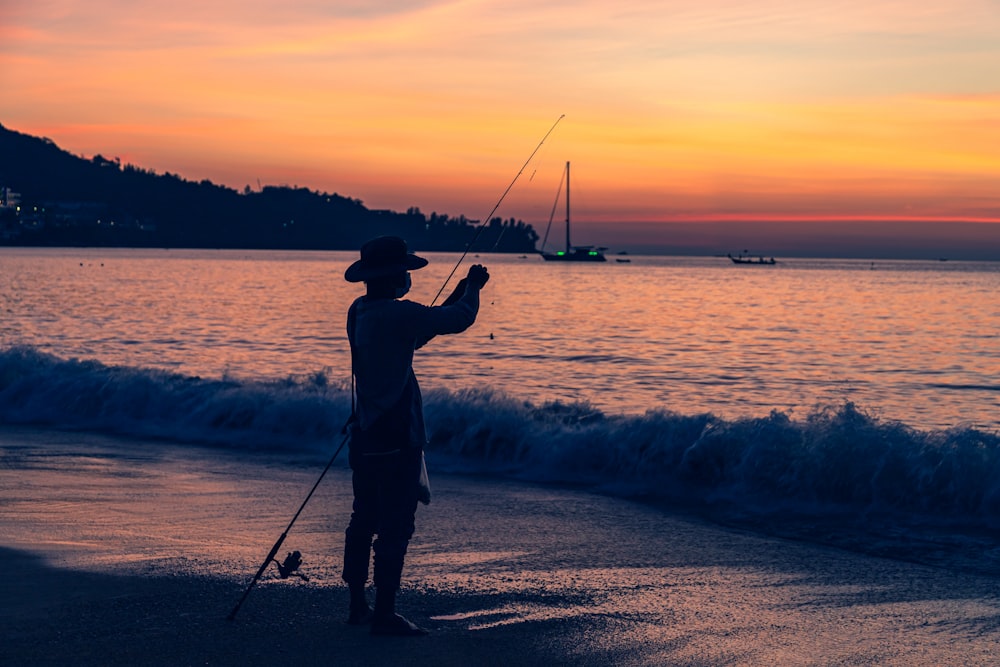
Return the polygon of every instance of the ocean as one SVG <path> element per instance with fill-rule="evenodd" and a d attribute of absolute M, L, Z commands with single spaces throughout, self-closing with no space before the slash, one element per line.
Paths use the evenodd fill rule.
<path fill-rule="evenodd" d="M 431 469 L 572 485 L 598 492 L 668 503 L 720 508 L 717 517 L 782 528 L 810 540 L 820 519 L 836 528 L 866 520 L 908 535 L 920 525 L 962 548 L 975 539 L 988 570 L 1000 548 L 990 537 L 1000 513 L 1000 262 L 780 259 L 776 266 L 735 266 L 723 257 L 631 257 L 601 265 L 551 265 L 534 256 L 485 255 L 467 257 L 440 302 L 472 262 L 487 264 L 491 274 L 477 324 L 464 334 L 437 338 L 417 354 L 415 368 L 425 394 Z M 357 253 L 147 249 L 6 249 L 0 255 L 0 423 L 260 452 L 329 455 L 350 411 L 350 360 L 344 325 L 346 309 L 363 288 L 343 281 L 343 272 Z M 460 256 L 429 252 L 430 266 L 413 274 L 413 300 L 430 303 Z"/>

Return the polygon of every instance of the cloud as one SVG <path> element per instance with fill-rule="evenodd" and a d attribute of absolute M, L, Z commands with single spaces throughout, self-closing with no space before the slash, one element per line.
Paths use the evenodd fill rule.
<path fill-rule="evenodd" d="M 565 112 L 568 118 L 537 159 L 538 179 L 511 194 L 511 213 L 547 211 L 561 164 L 568 158 L 580 164 L 580 185 L 592 179 L 589 215 L 610 219 L 623 209 L 638 219 L 685 212 L 817 211 L 914 205 L 957 214 L 988 210 L 998 198 L 982 186 L 1000 176 L 1000 110 L 996 74 L 1000 48 L 995 3 L 984 0 L 894 2 L 851 0 L 582 1 L 484 0 L 369 2 L 255 2 L 11 0 L 0 5 L 0 63 L 6 75 L 0 118 L 5 125 L 51 137 L 76 152 L 135 155 L 150 167 L 241 184 L 271 164 L 274 179 L 353 195 L 379 206 L 468 212 L 469 204 L 494 198 L 496 183 L 507 179 L 555 118 Z"/>

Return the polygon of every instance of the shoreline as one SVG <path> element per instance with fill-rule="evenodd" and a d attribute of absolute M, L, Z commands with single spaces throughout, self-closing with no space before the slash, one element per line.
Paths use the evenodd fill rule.
<path fill-rule="evenodd" d="M 799 665 L 840 664 L 887 665 L 992 664 L 1000 658 L 1000 580 L 752 533 L 638 503 L 569 489 L 431 473 L 435 499 L 417 512 L 417 529 L 407 560 L 398 611 L 432 631 L 428 638 L 375 638 L 346 623 L 346 591 L 339 579 L 342 536 L 350 503 L 349 471 L 333 468 L 279 551 L 302 550 L 308 582 L 265 575 L 231 623 L 224 620 L 318 473 L 304 461 L 144 442 L 128 443 L 93 435 L 22 430 L 0 432 L 0 484 L 6 491 L 0 509 L 0 621 L 4 665 L 153 665 L 388 664 L 429 665 Z"/>

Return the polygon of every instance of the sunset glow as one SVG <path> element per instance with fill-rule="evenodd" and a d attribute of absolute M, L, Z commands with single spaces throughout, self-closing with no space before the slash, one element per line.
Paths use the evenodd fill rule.
<path fill-rule="evenodd" d="M 705 0 L 697 3 L 643 1 L 579 2 L 401 0 L 378 4 L 300 0 L 284 3 L 15 0 L 0 5 L 0 63 L 5 74 L 0 123 L 13 130 L 48 137 L 72 153 L 120 157 L 122 162 L 233 186 L 287 184 L 356 197 L 370 207 L 484 217 L 553 121 L 565 116 L 497 213 L 545 225 L 565 160 L 574 162 L 574 211 L 581 221 L 604 223 L 709 220 L 858 219 L 1000 222 L 1000 11 L 988 0 L 935 3 Z"/>

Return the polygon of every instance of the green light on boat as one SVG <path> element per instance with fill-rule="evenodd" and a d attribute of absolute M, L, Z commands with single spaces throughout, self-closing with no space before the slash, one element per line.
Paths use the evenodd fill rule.
<path fill-rule="evenodd" d="M 558 256 L 562 256 L 566 254 L 565 253 L 564 251 L 558 251 L 557 254 Z"/>
<path fill-rule="evenodd" d="M 589 254 L 591 256 L 597 256 L 598 254 L 598 252 L 594 251 L 589 251 L 588 255 Z"/>

